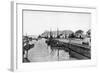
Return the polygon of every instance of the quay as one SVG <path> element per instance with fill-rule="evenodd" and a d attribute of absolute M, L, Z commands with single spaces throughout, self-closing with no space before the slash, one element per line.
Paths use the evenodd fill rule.
<path fill-rule="evenodd" d="M 67 41 L 63 41 L 59 39 L 49 39 L 45 42 L 50 46 L 51 46 L 52 51 L 56 49 L 57 51 L 58 49 L 58 59 L 59 57 L 59 50 L 63 50 L 67 52 L 69 52 L 70 57 L 75 58 L 80 60 L 87 59 L 91 59 L 91 47 L 87 45 L 79 44 L 75 43 L 71 43 L 70 41 L 65 42 Z"/>

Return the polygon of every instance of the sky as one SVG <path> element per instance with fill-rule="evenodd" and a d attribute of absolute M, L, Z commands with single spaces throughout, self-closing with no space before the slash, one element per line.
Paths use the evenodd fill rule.
<path fill-rule="evenodd" d="M 74 32 L 81 29 L 82 30 L 85 32 L 89 30 L 90 29 L 91 21 L 91 14 L 87 13 L 80 13 L 64 12 L 56 12 L 40 11 L 23 11 L 23 34 L 26 35 L 26 34 L 29 35 L 39 35 L 43 33 L 43 32 L 47 30 L 49 31 L 51 28 L 52 32 L 54 29 L 54 31 L 58 29 L 57 28 L 60 30 L 72 30 Z"/>

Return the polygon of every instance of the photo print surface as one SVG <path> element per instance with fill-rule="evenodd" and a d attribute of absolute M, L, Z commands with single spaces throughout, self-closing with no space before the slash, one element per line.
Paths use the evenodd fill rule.
<path fill-rule="evenodd" d="M 81 60 L 86 60 L 91 59 L 91 27 L 90 29 L 91 21 L 91 15 L 90 13 L 74 12 L 55 11 L 37 10 L 23 10 L 23 27 L 22 32 L 23 30 L 23 36 L 22 34 L 23 39 L 22 56 L 23 63 L 38 62 L 56 61 L 60 61 Z"/>

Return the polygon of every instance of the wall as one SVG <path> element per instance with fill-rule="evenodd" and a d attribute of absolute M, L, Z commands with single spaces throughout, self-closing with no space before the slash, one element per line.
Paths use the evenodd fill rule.
<path fill-rule="evenodd" d="M 99 73 L 100 69 L 99 71 L 100 67 L 100 62 L 99 64 L 100 59 L 99 57 L 100 55 L 99 50 L 100 52 L 99 42 L 100 38 L 99 40 L 100 35 L 99 33 L 100 29 L 99 28 L 100 24 L 99 26 L 100 21 L 99 20 L 100 16 L 99 12 L 100 14 L 100 0 L 30 0 L 35 2 L 33 3 L 37 3 L 40 4 L 38 3 L 49 4 L 68 5 L 72 5 L 73 2 L 75 5 L 84 6 L 96 6 L 97 8 L 97 14 L 98 12 L 97 18 L 98 22 L 94 27 L 95 30 L 96 28 L 95 33 L 95 35 L 92 35 L 96 37 L 94 38 L 97 42 L 94 43 L 96 44 L 95 47 L 97 47 L 98 55 L 98 63 L 97 67 L 90 67 L 74 68 L 69 68 L 65 69 L 67 68 L 57 69 L 51 69 L 53 70 L 49 69 L 44 71 L 45 70 L 37 70 L 39 71 L 34 70 L 34 73 L 36 72 L 39 73 L 52 73 L 50 72 L 57 73 Z M 0 0 L 0 73 L 10 73 L 11 71 L 9 70 L 10 64 L 10 44 L 11 46 L 10 41 L 11 43 L 10 34 L 10 16 L 11 18 L 10 9 L 10 0 Z"/>

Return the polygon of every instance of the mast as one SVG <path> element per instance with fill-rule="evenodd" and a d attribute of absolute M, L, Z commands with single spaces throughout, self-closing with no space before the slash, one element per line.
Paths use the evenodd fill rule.
<path fill-rule="evenodd" d="M 59 30 L 57 26 L 57 38 L 59 38 Z"/>
<path fill-rule="evenodd" d="M 50 38 L 52 38 L 52 31 L 50 27 Z"/>

